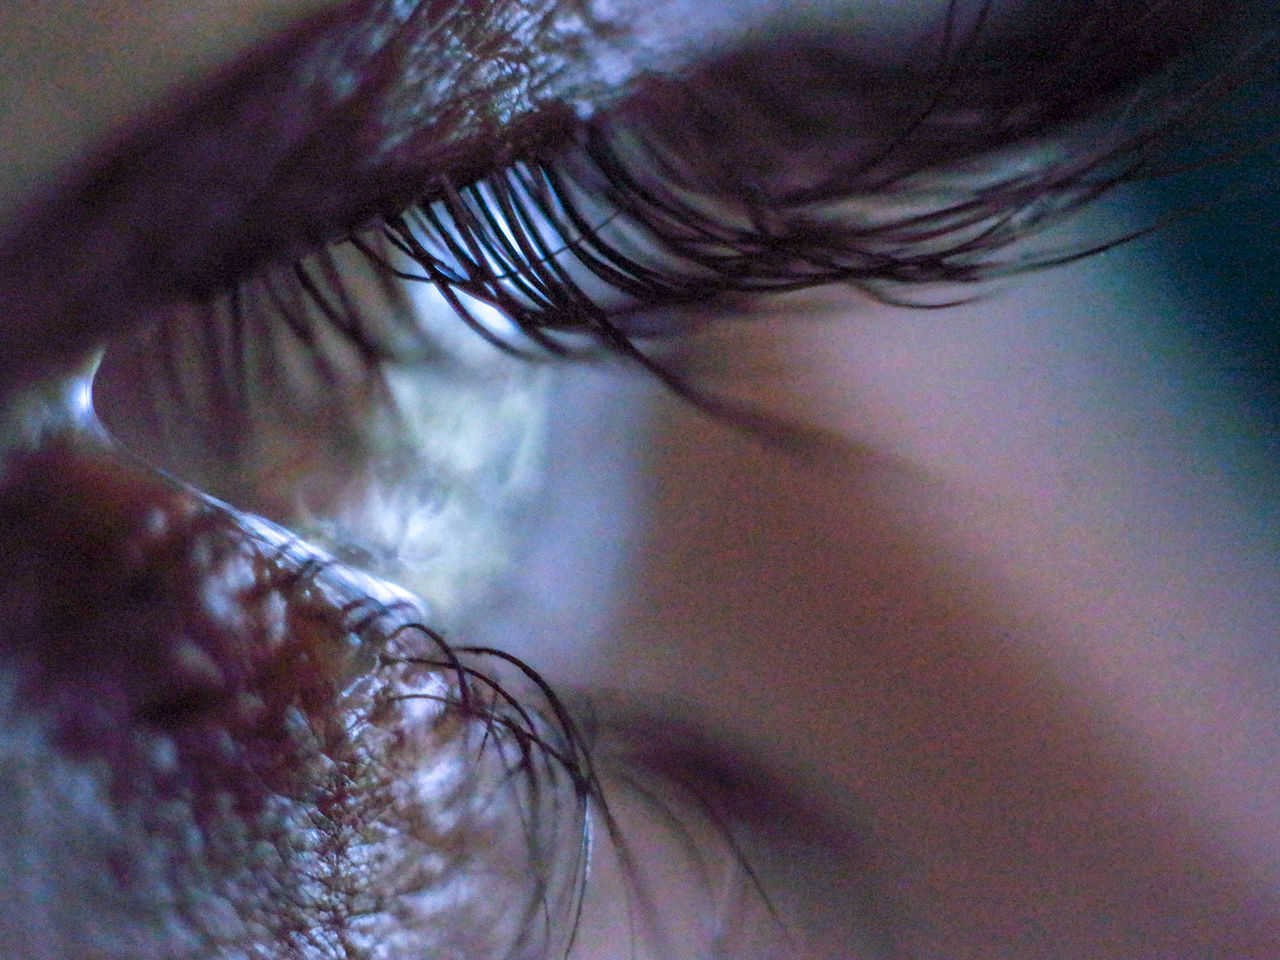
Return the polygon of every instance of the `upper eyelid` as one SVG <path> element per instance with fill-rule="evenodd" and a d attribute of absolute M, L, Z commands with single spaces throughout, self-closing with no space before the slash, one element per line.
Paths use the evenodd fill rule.
<path fill-rule="evenodd" d="M 445 79 L 428 71 L 407 84 L 404 58 L 413 54 L 421 63 L 434 22 L 426 18 L 442 5 L 366 0 L 308 20 L 193 89 L 178 91 L 171 105 L 134 123 L 132 130 L 68 172 L 59 188 L 0 237 L 0 314 L 25 320 L 4 326 L 0 346 L 0 396 L 44 376 L 57 367 L 79 362 L 96 344 L 131 327 L 171 302 L 201 298 L 265 260 L 298 254 L 377 214 L 405 203 L 428 173 L 473 154 L 475 137 L 516 130 L 522 120 L 477 110 L 474 89 L 467 109 L 450 109 L 466 98 L 454 74 Z M 402 102 L 407 88 L 417 89 L 414 138 L 387 126 L 411 107 Z"/>
<path fill-rule="evenodd" d="M 844 280 L 879 294 L 885 285 L 980 279 L 997 270 L 1025 269 L 1079 254 L 1079 250 L 1001 262 L 995 257 L 1027 230 L 1049 223 L 1130 176 L 1124 161 L 1139 166 L 1150 143 L 1141 135 L 1064 164 L 1046 160 L 1039 180 L 1019 169 L 1009 180 L 987 183 L 979 197 L 957 191 L 931 208 L 859 216 L 846 227 L 806 216 L 808 202 L 898 192 L 898 181 L 936 164 L 1008 145 L 1030 131 L 1073 119 L 1127 78 L 1124 69 L 1106 61 L 1110 75 L 1091 62 L 1067 64 L 1076 74 L 1094 73 L 1099 88 L 1050 96 L 1048 78 L 1024 93 L 1039 109 L 1012 110 L 1007 79 L 969 94 L 989 112 L 965 124 L 953 123 L 955 68 L 964 65 L 976 45 L 972 36 L 959 42 L 946 38 L 939 53 L 938 85 L 923 92 L 924 111 L 908 110 L 883 140 L 841 130 L 837 146 L 844 168 L 806 193 L 768 187 L 769 172 L 739 180 L 743 158 L 769 150 L 771 132 L 792 120 L 784 111 L 751 112 L 762 85 L 767 91 L 776 74 L 755 64 L 770 52 L 720 60 L 705 78 L 666 83 L 667 98 L 641 84 L 636 95 L 599 121 L 578 123 L 578 141 L 562 152 L 513 152 L 502 169 L 460 190 L 447 181 L 407 217 L 388 218 L 390 241 L 425 268 L 423 279 L 500 305 L 538 342 L 542 326 L 585 326 L 609 346 L 629 346 L 610 322 L 610 313 L 577 290 L 572 270 L 557 278 L 571 261 L 596 280 L 651 305 L 674 305 L 720 292 L 768 291 Z M 846 93 L 856 89 L 856 57 L 804 42 L 782 46 L 781 59 L 814 57 L 796 94 L 832 87 Z M 598 234 L 576 197 L 595 198 L 602 225 L 618 219 L 647 233 L 652 249 L 638 260 Z M 654 100 L 659 104 L 655 149 L 643 139 Z M 1089 43 L 1115 58 L 1121 41 L 1108 36 Z M 420 246 L 410 218 L 434 240 L 434 249 Z M 1066 65 L 1051 62 L 1044 70 L 1055 81 L 1067 75 Z M 911 155 L 915 135 L 923 141 L 923 156 Z M 854 106 L 885 106 L 854 95 Z M 774 156 L 776 168 L 790 172 L 785 156 Z M 631 154 L 624 144 L 639 129 Z M 715 166 L 728 172 L 716 181 Z"/>
<path fill-rule="evenodd" d="M 520 93 L 531 110 L 525 117 L 462 108 L 438 124 L 423 123 L 408 136 L 385 125 L 386 116 L 357 116 L 351 108 L 393 104 L 392 113 L 405 109 L 402 53 L 422 56 L 413 31 L 424 27 L 412 18 L 426 6 L 370 3 L 336 20 L 329 18 L 310 34 L 304 29 L 238 67 L 173 114 L 159 119 L 31 220 L 0 251 L 0 308 L 30 321 L 7 328 L 0 363 L 0 386 L 31 378 L 45 366 L 74 360 L 97 342 L 137 322 L 148 309 L 170 299 L 197 299 L 249 272 L 256 263 L 301 252 L 415 199 L 431 176 L 444 171 L 461 181 L 484 173 L 496 141 L 508 157 L 519 156 L 520 145 L 561 135 L 573 125 L 567 106 Z M 640 123 L 650 122 L 652 96 L 620 101 L 620 115 L 638 103 Z M 387 42 L 383 18 L 392 10 L 409 11 Z M 976 144 L 961 137 L 947 148 L 953 159 L 972 151 Z M 277 176 L 243 182 L 255 169 L 274 166 Z M 543 15 L 554 15 L 555 3 L 540 8 Z M 373 72 L 361 78 L 361 62 Z M 419 76 L 419 91 L 431 85 Z M 350 97 L 354 77 L 358 96 Z"/>

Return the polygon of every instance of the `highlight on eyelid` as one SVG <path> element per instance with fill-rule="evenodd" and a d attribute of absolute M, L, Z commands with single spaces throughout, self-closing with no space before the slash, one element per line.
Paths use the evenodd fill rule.
<path fill-rule="evenodd" d="M 564 139 L 531 147 L 498 170 L 457 182 L 441 174 L 423 185 L 419 202 L 305 257 L 235 280 L 223 294 L 165 317 L 132 342 L 112 343 L 96 384 L 96 405 L 114 436 L 151 463 L 334 546 L 345 559 L 411 584 L 446 621 L 480 581 L 501 575 L 510 513 L 530 503 L 538 485 L 548 368 L 502 354 L 577 354 L 584 343 L 643 361 L 633 319 L 649 307 L 706 303 L 727 294 L 759 294 L 840 282 L 887 300 L 937 284 L 965 284 L 1082 255 L 1087 249 L 1021 252 L 1018 242 L 1122 184 L 1146 175 L 1160 148 L 1159 127 L 1143 127 L 1083 156 L 1038 148 L 946 176 L 926 163 L 898 165 L 930 117 L 909 113 L 903 129 L 839 166 L 830 181 L 786 185 L 785 197 L 757 183 L 725 182 L 696 161 L 727 155 L 689 150 L 673 132 L 639 110 L 584 118 Z M 713 821 L 700 839 L 680 805 L 632 778 L 641 827 L 622 821 L 617 805 L 607 808 L 578 724 L 544 683 L 496 650 L 455 647 L 426 623 L 382 624 L 378 607 L 353 596 L 342 613 L 374 618 L 355 632 L 382 646 L 376 673 L 393 688 L 366 717 L 376 749 L 312 750 L 317 769 L 339 756 L 307 808 L 283 811 L 280 822 L 315 832 L 311 811 L 363 830 L 371 819 L 406 842 L 405 850 L 360 849 L 354 875 L 330 880 L 341 891 L 391 863 L 393 894 L 376 901 L 357 889 L 353 943 L 377 935 L 380 947 L 487 955 L 554 953 L 580 929 L 572 920 L 584 895 L 587 831 L 594 805 L 618 862 L 615 881 L 596 890 L 624 915 L 605 930 L 643 931 L 656 956 L 672 956 L 671 942 L 730 942 L 737 907 L 757 893 L 732 848 L 717 860 L 703 849 L 722 839 Z M 678 853 L 645 873 L 629 840 L 656 821 Z M 1007 138 L 1000 107 L 956 137 L 978 152 Z M 390 827 L 348 800 L 349 782 L 369 785 L 398 817 Z M 286 602 L 299 608 L 323 579 L 304 557 Z M 344 641 L 349 623 L 321 618 L 299 627 L 298 636 Z M 144 719 L 160 724 L 185 720 L 190 702 L 152 701 Z M 706 897 L 690 915 L 653 893 L 670 887 Z M 285 736 L 310 744 L 306 715 L 281 716 Z M 187 672 L 201 675 L 200 649 L 183 648 Z M 734 909 L 715 909 L 724 877 Z M 475 813 L 459 829 L 451 801 Z M 730 102 L 714 104 L 714 120 L 735 114 Z M 391 933 L 369 918 L 396 913 Z M 409 759 L 387 757 L 407 744 Z"/>
<path fill-rule="evenodd" d="M 1188 95 L 1115 105 L 1113 95 L 1145 77 L 1122 63 L 1120 38 L 1155 72 L 1180 46 L 1152 23 L 1129 23 L 1118 4 L 1092 9 L 1064 32 L 1075 39 L 1034 71 L 984 63 L 987 2 L 968 12 L 952 2 L 939 7 L 938 35 L 924 38 L 924 66 L 876 71 L 857 52 L 799 36 L 780 39 L 778 49 L 725 57 L 712 72 L 636 79 L 617 104 L 550 123 L 543 139 L 508 143 L 495 154 L 499 170 L 473 166 L 461 180 L 439 170 L 416 185 L 418 200 L 294 262 L 271 263 L 246 277 L 225 277 L 226 291 L 190 308 L 194 319 L 158 318 L 155 337 L 179 339 L 173 330 L 189 325 L 207 346 L 217 374 L 201 379 L 225 395 L 216 408 L 231 411 L 267 366 L 263 353 L 281 360 L 267 381 L 315 393 L 322 382 L 375 383 L 378 363 L 438 357 L 442 324 L 422 320 L 441 305 L 423 290 L 433 286 L 450 313 L 495 345 L 507 351 L 576 354 L 599 348 L 629 359 L 708 411 L 735 415 L 651 358 L 639 335 L 681 331 L 672 308 L 840 282 L 886 301 L 941 305 L 970 295 L 965 286 L 1087 255 L 1126 238 L 1106 237 L 1061 249 L 1024 243 L 1115 188 L 1154 174 L 1172 130 L 1231 87 L 1230 75 Z M 1108 106 L 1122 114 L 1107 131 L 1095 126 L 1055 150 L 1049 137 Z M 750 66 L 758 58 L 790 65 L 777 77 Z M 109 355 L 103 385 L 120 364 Z M 802 86 L 785 102 L 783 82 Z M 292 338 L 289 349 L 258 348 Z M 1177 17 L 1157 5 L 1147 15 Z M 1066 81 L 1096 79 L 1100 89 Z M 805 118 L 802 142 L 791 128 Z"/>

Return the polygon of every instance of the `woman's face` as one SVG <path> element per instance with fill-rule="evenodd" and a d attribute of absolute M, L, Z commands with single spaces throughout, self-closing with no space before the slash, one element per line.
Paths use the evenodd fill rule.
<path fill-rule="evenodd" d="M 1189 262 L 1229 262 L 1263 227 L 1201 249 L 1178 241 L 1195 215 L 1179 211 L 1166 231 L 1038 273 L 1001 270 L 1022 255 L 1047 260 L 1141 230 L 1163 212 L 1150 184 L 1108 190 L 1025 245 L 1027 211 L 1058 211 L 1119 172 L 1109 148 L 1223 64 L 1155 79 L 1182 39 L 1216 29 L 1199 4 L 860 3 L 454 4 L 148 0 L 104 6 L 0 4 L 4 144 L 0 178 L 0 796 L 0 953 L 25 958 L 437 957 L 636 956 L 1014 958 L 1275 956 L 1280 949 L 1280 870 L 1275 639 L 1279 625 L 1275 447 L 1273 333 L 1246 350 L 1237 312 Z M 547 261 L 602 314 L 521 292 L 524 327 L 581 321 L 552 347 L 633 334 L 660 370 L 643 372 L 628 339 L 566 364 L 486 304 Z M 387 262 L 432 282 L 388 281 Z M 363 248 L 317 253 L 353 231 Z M 1122 160 L 1155 160 L 1132 141 Z M 892 306 L 903 295 L 947 308 Z"/>

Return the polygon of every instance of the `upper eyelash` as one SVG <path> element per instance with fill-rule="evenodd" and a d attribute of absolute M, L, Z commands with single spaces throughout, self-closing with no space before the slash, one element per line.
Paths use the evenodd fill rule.
<path fill-rule="evenodd" d="M 716 218 L 680 184 L 657 177 L 642 183 L 633 173 L 643 148 L 628 160 L 606 126 L 586 123 L 577 130 L 576 152 L 559 141 L 486 177 L 458 186 L 441 179 L 427 200 L 346 241 L 377 267 L 396 330 L 411 339 L 393 337 L 359 310 L 330 247 L 300 261 L 262 272 L 210 305 L 206 333 L 224 340 L 225 369 L 245 373 L 237 360 L 253 323 L 282 323 L 305 342 L 324 338 L 317 324 L 335 332 L 369 364 L 398 356 L 419 330 L 395 283 L 405 275 L 387 259 L 393 250 L 407 254 L 446 295 L 461 292 L 503 308 L 532 342 L 556 353 L 566 348 L 549 330 L 584 329 L 605 347 L 631 356 L 665 376 L 634 344 L 623 320 L 600 305 L 557 266 L 555 257 L 568 255 L 589 273 L 642 304 L 694 302 L 728 292 L 784 290 L 831 282 L 848 282 L 886 300 L 903 286 L 944 281 L 966 282 L 1085 254 L 1084 250 L 1021 261 L 1001 259 L 1010 243 L 1141 172 L 1152 140 L 1130 143 L 1130 160 L 1117 169 L 1113 153 L 1027 178 L 1012 178 L 934 209 L 861 225 L 800 218 L 795 231 L 771 230 L 777 213 L 765 205 L 741 201 L 732 215 Z M 538 775 L 527 767 L 531 750 L 569 774 L 579 800 L 595 794 L 594 775 L 578 756 L 557 753 L 527 731 L 523 708 L 492 691 L 515 715 L 481 717 L 515 742 L 519 758 L 512 771 Z M 617 208 L 605 221 L 623 218 L 658 242 L 660 266 L 648 266 L 601 235 L 603 223 L 578 206 L 573 185 Z M 459 315 L 502 348 L 513 348 L 470 312 L 464 299 L 451 297 Z M 439 255 L 409 240 L 434 232 Z M 467 712 L 465 681 L 459 685 L 459 708 Z M 892 193 L 895 181 L 884 181 L 880 190 Z M 325 363 L 323 349 L 315 350 L 315 363 Z M 249 391 L 242 378 L 236 391 Z M 672 377 L 677 390 L 689 389 Z"/>
<path fill-rule="evenodd" d="M 759 202 L 693 196 L 679 186 L 637 179 L 601 129 L 586 125 L 580 132 L 582 151 L 569 160 L 535 155 L 461 187 L 441 177 L 427 199 L 302 261 L 270 270 L 239 286 L 232 298 L 259 284 L 281 310 L 281 318 L 301 334 L 308 305 L 325 317 L 366 356 L 382 352 L 352 303 L 331 253 L 346 244 L 357 249 L 388 278 L 434 284 L 463 319 L 502 348 L 513 347 L 490 334 L 457 293 L 497 307 L 532 341 L 553 353 L 565 350 L 547 331 L 572 330 L 590 333 L 608 347 L 620 348 L 627 337 L 614 318 L 638 308 L 688 305 L 726 294 L 780 292 L 834 283 L 846 283 L 882 300 L 892 299 L 891 290 L 917 285 L 976 282 L 995 275 L 1049 265 L 1060 255 L 1003 260 L 997 256 L 1017 241 L 1136 176 L 1141 160 L 1120 171 L 1102 169 L 1113 157 L 1007 180 L 928 210 L 855 222 L 834 220 L 818 206 L 781 209 Z M 626 298 L 624 309 L 603 307 L 571 274 L 570 265 Z M 607 227 L 620 225 L 646 240 L 648 251 L 631 251 L 604 236 Z M 422 271 L 415 274 L 390 262 L 394 253 L 402 254 Z M 605 204 L 611 212 L 593 220 L 585 204 Z M 897 185 L 880 185 L 880 201 L 892 199 Z M 228 297 L 225 311 L 236 313 Z"/>
<path fill-rule="evenodd" d="M 586 333 L 592 343 L 637 362 L 678 394 L 713 415 L 773 434 L 778 425 L 699 390 L 649 357 L 628 330 L 627 315 L 647 309 L 705 302 L 727 294 L 761 294 L 841 282 L 885 303 L 938 306 L 902 297 L 904 290 L 940 284 L 968 284 L 1077 259 L 1130 237 L 1113 237 L 1093 246 L 1005 255 L 1016 242 L 1059 221 L 1106 192 L 1146 174 L 1162 137 L 1150 129 L 1093 156 L 966 188 L 921 210 L 919 170 L 876 181 L 868 213 L 857 219 L 830 215 L 837 202 L 773 205 L 709 191 L 699 193 L 667 173 L 672 165 L 659 149 L 599 122 L 583 121 L 568 140 L 554 140 L 488 176 L 457 186 L 442 176 L 416 205 L 301 260 L 264 270 L 201 307 L 203 335 L 216 339 L 219 376 L 241 399 L 249 392 L 248 375 L 238 358 L 248 340 L 280 324 L 308 351 L 324 376 L 341 365 L 326 359 L 325 337 L 333 333 L 373 371 L 381 361 L 403 359 L 432 346 L 401 284 L 417 282 L 434 285 L 461 320 L 502 351 L 528 352 L 484 323 L 471 304 L 487 303 L 509 318 L 528 343 L 551 355 L 574 352 L 557 332 Z M 344 250 L 356 250 L 378 278 L 383 308 L 375 318 L 361 308 L 335 258 Z M 588 279 L 624 298 L 621 308 L 604 306 L 583 284 Z M 864 179 L 875 180 L 869 163 Z"/>
<path fill-rule="evenodd" d="M 1023 173 L 1008 174 L 992 163 L 985 175 L 957 174 L 942 197 L 927 126 L 939 112 L 944 146 L 957 135 L 948 125 L 951 85 L 962 84 L 966 67 L 981 67 L 976 39 L 985 28 L 988 0 L 981 4 L 967 29 L 960 26 L 957 2 L 951 0 L 928 96 L 898 104 L 904 119 L 861 156 L 806 188 L 774 195 L 693 175 L 677 149 L 633 119 L 607 112 L 598 118 L 548 118 L 536 140 L 504 145 L 502 169 L 459 181 L 441 174 L 425 185 L 417 202 L 294 262 L 267 266 L 197 306 L 204 335 L 220 341 L 216 378 L 236 395 L 246 395 L 249 378 L 238 356 L 267 329 L 284 328 L 312 353 L 322 375 L 335 376 L 342 363 L 326 360 L 332 333 L 372 371 L 380 362 L 434 349 L 401 284 L 415 280 L 434 285 L 462 320 L 501 349 L 523 353 L 527 344 L 556 355 L 576 351 L 558 332 L 572 331 L 647 368 L 678 394 L 726 419 L 761 425 L 757 416 L 702 393 L 656 362 L 636 342 L 632 317 L 650 309 L 709 301 L 726 294 L 755 294 L 844 282 L 883 302 L 936 307 L 911 291 L 939 284 L 968 284 L 1072 260 L 1119 243 L 1142 231 L 1073 248 L 1010 252 L 1010 247 L 1120 185 L 1157 174 L 1154 162 L 1174 129 L 1204 103 L 1218 100 L 1229 81 L 1173 105 L 1155 103 L 1149 119 L 1068 161 L 1043 159 Z M 960 129 L 963 148 L 951 161 L 1009 147 L 1018 139 L 1075 119 L 1098 95 L 1062 93 L 1047 82 L 1084 76 L 1066 55 L 1042 65 L 1025 113 L 1002 87 L 977 130 Z M 383 298 L 374 316 L 352 294 L 338 258 L 356 250 L 374 270 Z M 524 341 L 498 334 L 477 315 L 474 303 L 487 303 L 508 316 Z M 1109 13 L 1104 6 L 1083 21 L 1079 39 L 1085 49 Z M 621 306 L 607 305 L 582 284 L 620 296 Z M 1118 40 L 1110 36 L 1098 56 L 1116 57 Z"/>

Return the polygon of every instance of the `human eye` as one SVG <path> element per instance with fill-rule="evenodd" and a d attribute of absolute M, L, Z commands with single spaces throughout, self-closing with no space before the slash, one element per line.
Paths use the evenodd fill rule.
<path fill-rule="evenodd" d="M 112 434 L 143 459 L 230 502 L 225 508 L 100 448 L 61 442 L 59 423 L 36 424 L 37 451 L 14 453 L 6 472 L 4 609 L 14 612 L 10 776 L 21 817 L 58 824 L 58 842 L 19 824 L 54 895 L 42 907 L 43 942 L 10 910 L 19 956 L 484 956 L 553 953 L 571 939 L 584 862 L 582 823 L 602 797 L 579 728 L 554 693 L 498 651 L 468 650 L 450 622 L 477 582 L 453 583 L 456 565 L 503 542 L 465 539 L 500 515 L 441 529 L 455 498 L 481 488 L 468 510 L 539 491 L 520 479 L 546 407 L 544 366 L 500 354 L 605 352 L 669 373 L 645 352 L 644 333 L 682 329 L 695 307 L 840 281 L 886 298 L 1055 259 L 1002 259 L 1024 232 L 1123 180 L 1143 136 L 1024 178 L 985 169 L 995 187 L 945 190 L 939 170 L 1019 146 L 1042 128 L 1074 123 L 1170 53 L 1158 30 L 1124 32 L 1153 40 L 1138 72 L 1106 56 L 1090 64 L 1058 58 L 1035 94 L 958 70 L 977 25 L 948 6 L 927 71 L 897 77 L 804 34 L 702 63 L 668 36 L 679 71 L 653 70 L 615 90 L 591 66 L 619 53 L 570 6 L 498 5 L 476 24 L 474 7 L 388 3 L 351 7 L 303 44 L 302 68 L 282 75 L 260 56 L 99 169 L 61 207 L 65 246 L 9 244 L 7 304 L 31 322 L 6 328 L 5 384 L 28 383 L 108 343 L 95 400 Z M 335 562 L 330 554 L 413 587 L 421 602 Z M 856 68 L 882 83 L 860 101 L 841 82 Z M 376 528 L 374 489 L 402 505 L 388 528 Z M 238 510 L 264 514 L 325 545 L 328 554 Z M 87 864 L 95 877 L 82 905 L 74 900 L 74 875 Z M 428 539 L 404 546 L 406 517 L 421 518 Z M 715 411 L 714 401 L 670 375 L 667 382 Z M 799 73 L 780 86 L 758 60 Z M 1087 74 L 1097 95 L 1062 94 Z M 651 819 L 679 819 L 658 797 Z"/>

